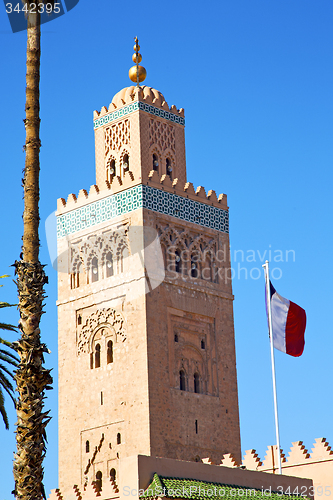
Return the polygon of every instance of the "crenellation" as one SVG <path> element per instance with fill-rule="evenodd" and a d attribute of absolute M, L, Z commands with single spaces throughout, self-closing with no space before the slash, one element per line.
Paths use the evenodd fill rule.
<path fill-rule="evenodd" d="M 193 183 L 189 182 L 186 182 L 185 186 L 184 187 L 184 192 L 188 194 L 194 195 L 195 197 L 196 193 L 194 189 Z"/>
<path fill-rule="evenodd" d="M 108 110 L 106 106 L 102 106 L 101 110 L 99 114 L 100 117 L 103 116 L 108 113 Z"/>
<path fill-rule="evenodd" d="M 218 197 L 218 202 L 222 205 L 226 207 L 227 207 L 227 195 L 222 193 Z"/>
<path fill-rule="evenodd" d="M 165 174 L 163 174 L 160 179 L 160 184 L 164 187 L 172 188 L 172 182 L 169 175 Z"/>
<path fill-rule="evenodd" d="M 292 446 L 290 450 L 289 455 L 287 459 L 288 464 L 293 463 L 293 464 L 297 463 L 302 462 L 310 457 L 310 455 L 305 447 L 303 443 L 303 441 L 297 441 L 292 443 Z"/>
<path fill-rule="evenodd" d="M 213 460 L 209 457 L 205 457 L 207 458 L 202 458 L 202 463 L 211 465 L 215 465 L 214 464 Z"/>
<path fill-rule="evenodd" d="M 86 190 L 85 189 L 81 189 L 79 192 L 77 199 L 79 201 L 83 199 L 87 199 L 88 198 L 88 194 Z"/>
<path fill-rule="evenodd" d="M 89 194 L 88 197 L 92 197 L 95 196 L 99 194 L 99 189 L 97 185 L 95 184 L 94 184 L 90 186 Z"/>
<path fill-rule="evenodd" d="M 164 110 L 169 111 L 169 107 L 167 102 L 165 101 L 164 100 L 161 106 Z"/>
<path fill-rule="evenodd" d="M 235 468 L 239 467 L 239 465 L 235 459 L 232 454 L 228 453 L 228 454 L 223 455 L 220 465 L 221 466 Z"/>
<path fill-rule="evenodd" d="M 205 190 L 203 186 L 198 186 L 195 192 L 196 196 L 201 199 L 206 199 L 207 197 Z"/>
<path fill-rule="evenodd" d="M 209 190 L 207 194 L 207 199 L 212 202 L 214 203 L 218 203 L 218 197 L 217 199 L 216 192 L 213 190 Z"/>
<path fill-rule="evenodd" d="M 314 447 L 312 448 L 311 459 L 314 460 L 319 460 L 328 459 L 332 460 L 333 451 L 326 440 L 326 438 L 322 437 L 324 438 L 319 438 L 315 439 Z"/>
<path fill-rule="evenodd" d="M 57 211 L 60 212 L 61 212 L 64 207 L 66 207 L 66 200 L 63 198 L 58 198 L 57 201 Z"/>
<path fill-rule="evenodd" d="M 263 465 L 258 455 L 254 449 L 252 449 L 246 451 L 244 456 L 243 458 L 242 465 L 245 467 L 250 470 L 256 470 Z"/>
<path fill-rule="evenodd" d="M 76 203 L 77 199 L 76 195 L 72 193 L 71 192 L 68 196 L 66 205 L 67 205 L 71 204 Z"/>

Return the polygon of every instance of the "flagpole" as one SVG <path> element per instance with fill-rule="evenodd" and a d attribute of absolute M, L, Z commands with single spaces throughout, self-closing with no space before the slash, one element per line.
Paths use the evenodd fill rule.
<path fill-rule="evenodd" d="M 274 409 L 275 413 L 275 418 L 276 438 L 278 454 L 278 462 L 279 474 L 282 474 L 280 444 L 279 430 L 278 417 L 277 396 L 276 385 L 275 368 L 274 353 L 273 338 L 272 325 L 271 302 L 270 286 L 269 271 L 269 263 L 267 259 L 266 262 L 262 266 L 265 270 L 266 293 L 268 314 L 269 330 L 270 341 L 271 353 L 272 377 L 273 385 Z"/>

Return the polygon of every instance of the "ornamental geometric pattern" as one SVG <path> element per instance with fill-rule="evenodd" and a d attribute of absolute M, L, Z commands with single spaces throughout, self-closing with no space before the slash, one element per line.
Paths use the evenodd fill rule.
<path fill-rule="evenodd" d="M 77 353 L 79 354 L 91 351 L 90 350 L 90 342 L 91 338 L 97 329 L 102 326 L 106 327 L 111 326 L 115 331 L 118 342 L 120 336 L 123 342 L 126 340 L 126 335 L 124 326 L 124 319 L 121 314 L 111 307 L 107 309 L 100 309 L 90 315 L 81 329 L 78 334 L 77 345 Z"/>
<path fill-rule="evenodd" d="M 130 145 L 130 121 L 127 119 L 124 120 L 119 122 L 115 124 L 110 127 L 105 128 L 105 156 L 108 156 L 109 151 L 114 150 L 119 150 L 125 145 Z"/>
<path fill-rule="evenodd" d="M 174 126 L 166 124 L 157 120 L 150 119 L 149 124 L 150 146 L 154 144 L 158 145 L 161 151 L 163 151 L 168 148 L 175 151 L 175 139 Z"/>
<path fill-rule="evenodd" d="M 136 101 L 102 117 L 98 118 L 94 120 L 94 130 L 104 125 L 112 122 L 118 119 L 138 110 L 141 110 L 154 115 L 165 119 L 174 123 L 185 125 L 185 118 L 170 112 L 140 101 Z"/>
<path fill-rule="evenodd" d="M 121 192 L 109 195 L 109 196 L 100 200 L 96 201 L 57 217 L 57 237 L 61 238 L 106 221 L 111 220 L 117 216 L 129 213 L 140 208 L 148 209 L 163 214 L 172 216 L 180 220 L 200 225 L 208 228 L 227 233 L 229 232 L 229 215 L 227 210 L 216 207 L 146 185 L 138 185 Z"/>

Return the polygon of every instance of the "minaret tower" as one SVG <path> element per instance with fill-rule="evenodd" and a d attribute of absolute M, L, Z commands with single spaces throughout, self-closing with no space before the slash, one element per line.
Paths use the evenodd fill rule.
<path fill-rule="evenodd" d="M 59 486 L 64 492 L 76 484 L 83 488 L 92 483 L 118 476 L 120 459 L 140 454 L 198 462 L 207 457 L 219 464 L 224 453 L 231 453 L 240 460 L 240 441 L 231 280 L 229 259 L 228 210 L 226 197 L 199 186 L 196 190 L 186 177 L 184 126 L 184 110 L 169 106 L 160 92 L 142 84 L 146 71 L 140 64 L 142 58 L 137 38 L 130 77 L 135 84 L 116 93 L 109 106 L 94 112 L 96 163 L 96 184 L 87 191 L 82 188 L 77 197 L 71 193 L 66 201 L 59 198 L 57 211 L 58 237 L 59 396 Z"/>

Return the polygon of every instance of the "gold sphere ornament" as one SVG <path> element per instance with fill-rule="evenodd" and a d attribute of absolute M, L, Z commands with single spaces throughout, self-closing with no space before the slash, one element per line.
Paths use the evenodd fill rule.
<path fill-rule="evenodd" d="M 142 61 L 142 57 L 141 54 L 137 53 L 139 54 L 133 54 L 132 59 L 134 63 L 140 63 Z"/>
<path fill-rule="evenodd" d="M 132 66 L 129 71 L 129 77 L 132 82 L 137 83 L 137 70 L 139 79 L 138 77 L 139 82 L 143 82 L 145 80 L 147 73 L 145 68 L 139 65 L 137 66 Z"/>
<path fill-rule="evenodd" d="M 137 44 L 133 46 L 133 50 L 135 51 L 139 51 L 140 50 L 140 46 Z"/>

